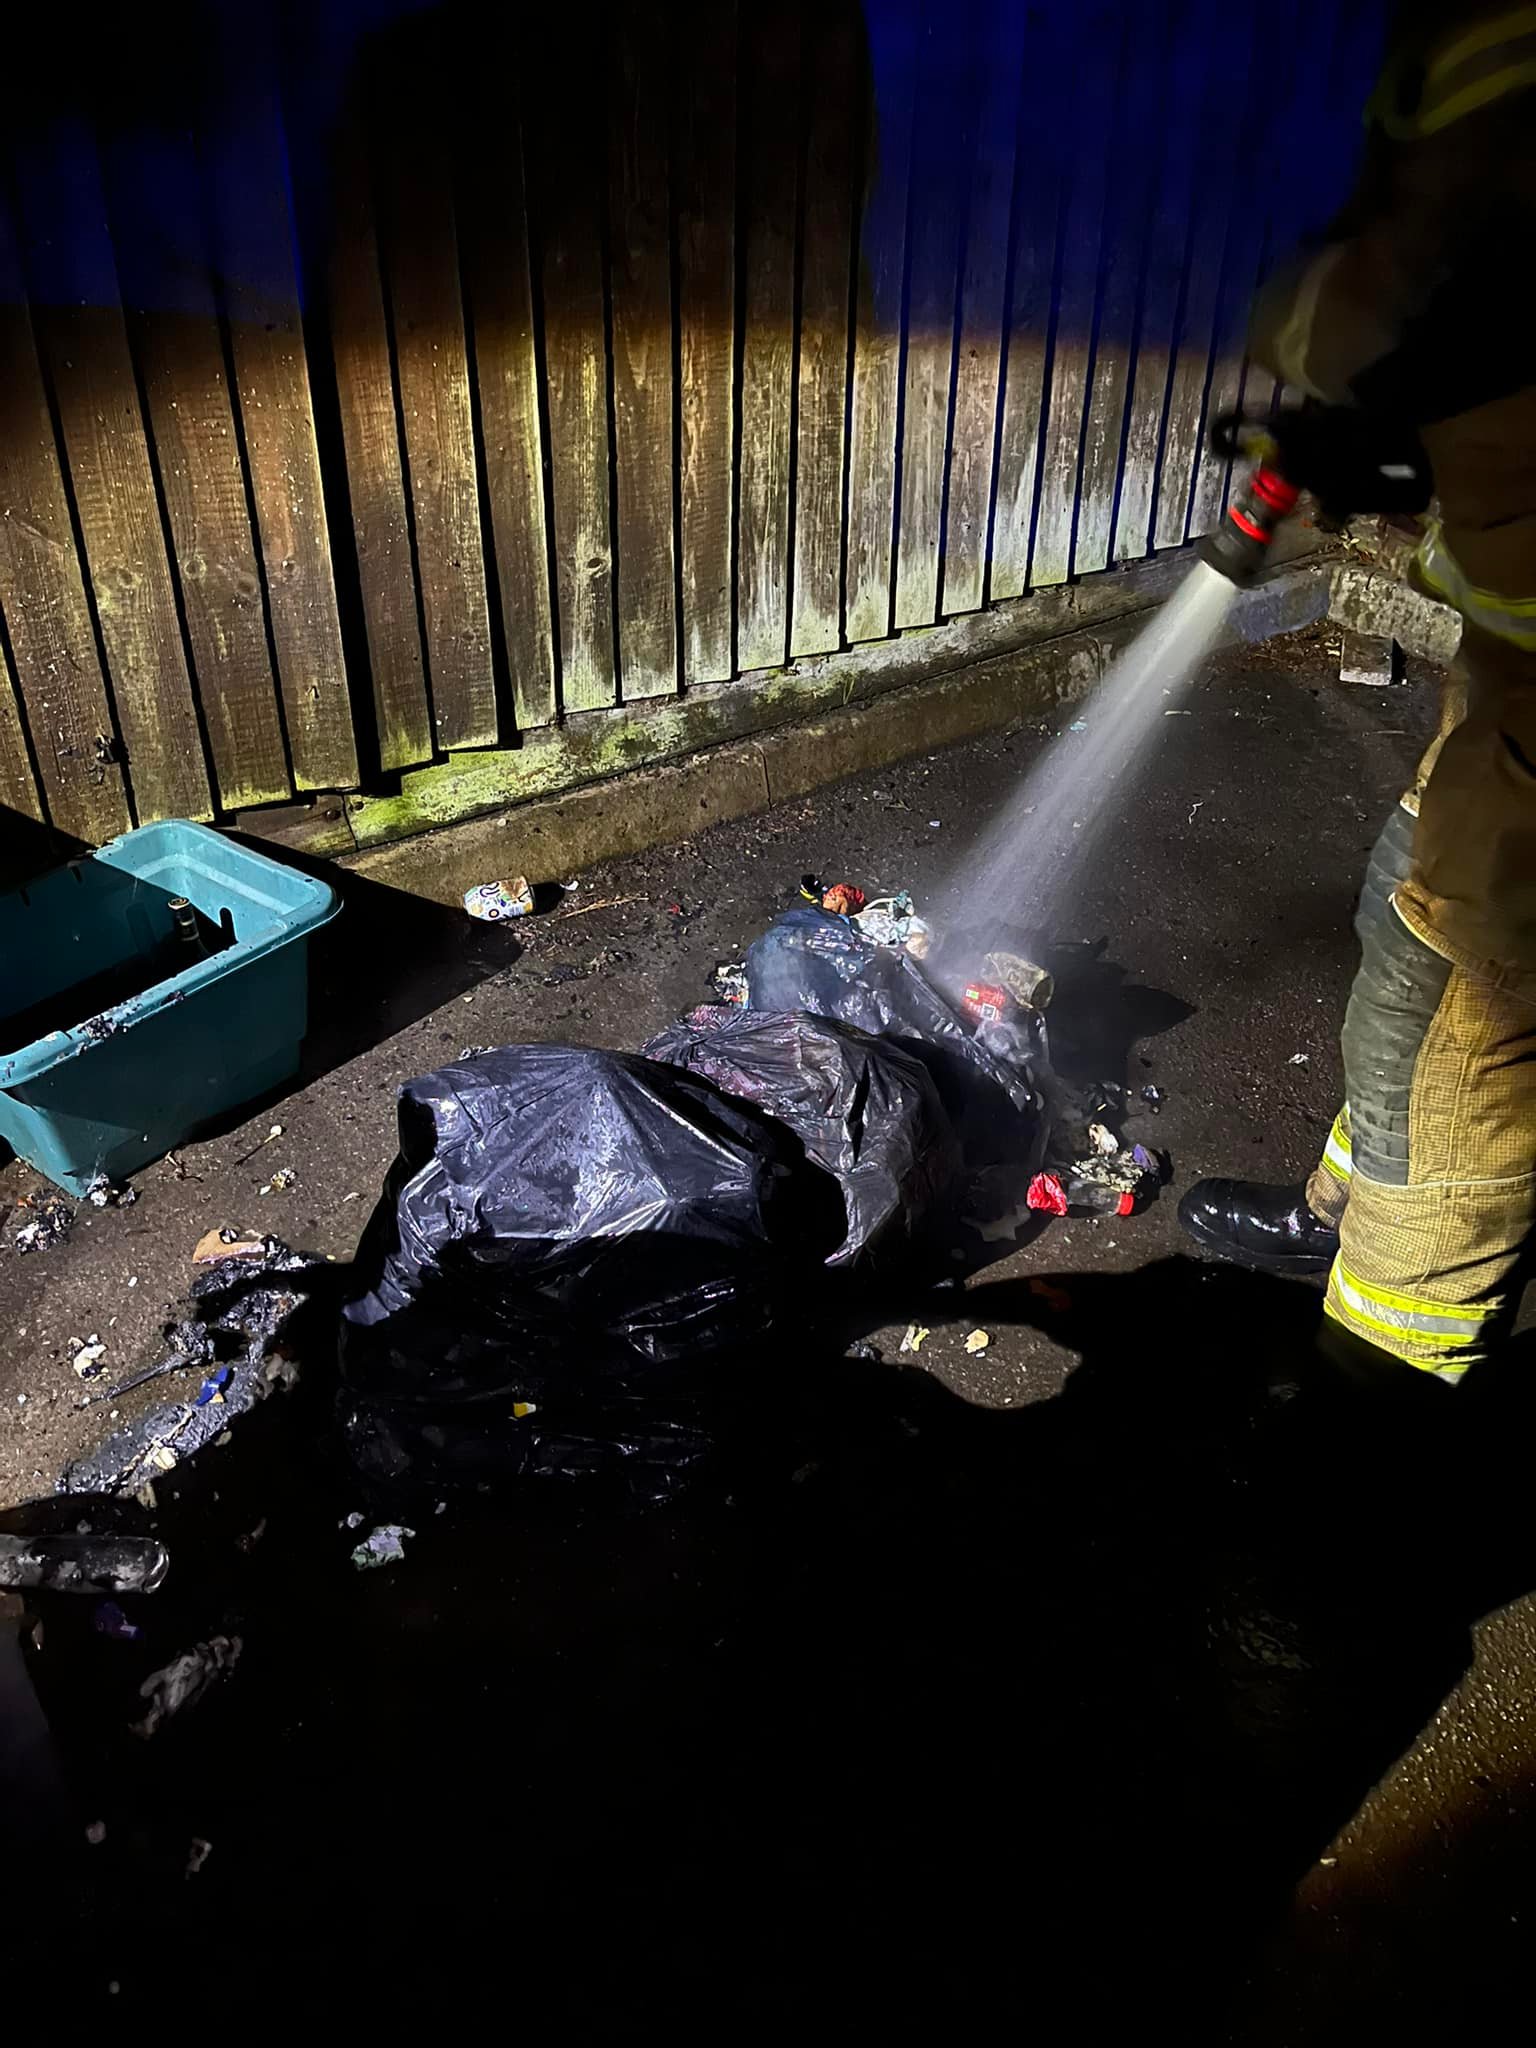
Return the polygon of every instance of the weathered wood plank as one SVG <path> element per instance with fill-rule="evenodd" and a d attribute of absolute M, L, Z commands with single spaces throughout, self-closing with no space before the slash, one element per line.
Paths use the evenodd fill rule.
<path fill-rule="evenodd" d="M 1177 15 L 1161 45 L 1149 89 L 1171 115 L 1160 127 L 1161 161 L 1155 172 L 1155 196 L 1147 235 L 1135 367 L 1125 439 L 1120 500 L 1116 515 L 1113 553 L 1116 560 L 1138 559 L 1150 551 L 1159 462 L 1199 150 L 1199 124 L 1193 114 L 1199 105 L 1212 52 L 1204 18 L 1187 6 Z"/>
<path fill-rule="evenodd" d="M 807 30 L 805 183 L 800 271 L 793 591 L 790 648 L 792 656 L 835 650 L 842 642 L 843 492 L 848 384 L 848 351 L 856 132 L 851 118 L 863 89 L 861 25 L 856 14 L 841 5 L 815 17 Z"/>
<path fill-rule="evenodd" d="M 447 114 L 453 103 L 437 36 L 429 26 L 416 46 L 414 75 L 392 77 L 383 103 L 397 112 L 385 140 L 387 215 L 385 273 L 394 319 L 395 348 L 435 737 L 446 751 L 495 744 L 497 717 L 469 375 L 461 294 L 452 171 L 458 152 Z"/>
<path fill-rule="evenodd" d="M 996 0 L 982 22 L 975 155 L 971 179 L 949 467 L 945 554 L 940 602 L 946 615 L 979 609 L 986 599 L 988 547 L 1007 276 L 1026 14 L 1010 0 Z"/>
<path fill-rule="evenodd" d="M 733 0 L 682 9 L 677 27 L 678 108 L 674 176 L 678 262 L 681 435 L 680 486 L 681 578 L 684 677 L 687 682 L 722 681 L 733 673 L 732 462 L 734 423 L 736 115 L 737 11 Z"/>
<path fill-rule="evenodd" d="M 21 700 L 14 673 L 4 646 L 0 643 L 0 838 L 4 835 L 5 812 L 41 823 L 44 817 L 42 797 L 33 775 L 27 751 Z"/>
<path fill-rule="evenodd" d="M 200 176 L 188 137 L 142 130 L 108 153 L 105 166 L 113 235 L 132 345 L 137 357 L 172 544 L 198 698 L 201 703 L 221 806 L 225 811 L 285 799 L 291 790 L 242 465 L 207 254 Z"/>
<path fill-rule="evenodd" d="M 70 118 L 32 138 L 17 169 L 38 344 L 52 385 L 137 816 L 144 823 L 167 817 L 209 818 L 213 807 L 119 291 L 94 140 L 83 121 Z"/>
<path fill-rule="evenodd" d="M 964 184 L 972 145 L 976 78 L 975 5 L 927 0 L 917 58 L 920 81 L 914 130 L 908 233 L 907 320 L 894 618 L 898 628 L 933 623 L 937 616 L 949 404 L 954 364 L 954 317 L 963 223 Z"/>
<path fill-rule="evenodd" d="M 483 150 L 472 187 L 465 194 L 465 255 L 488 496 L 503 633 L 517 725 L 524 731 L 551 723 L 556 715 L 556 670 L 543 473 L 543 462 L 522 132 L 505 105 L 504 86 L 496 81 L 501 110 L 493 145 Z"/>
<path fill-rule="evenodd" d="M 1233 83 L 1246 79 L 1253 38 L 1252 18 L 1240 10 L 1212 28 L 1217 50 L 1200 123 L 1202 152 L 1197 172 L 1191 240 L 1185 256 L 1184 302 L 1173 366 L 1156 511 L 1155 544 L 1159 547 L 1181 544 L 1188 535 L 1191 497 L 1205 418 L 1203 400 L 1208 379 L 1228 225 L 1239 199 L 1239 181 L 1231 174 L 1240 135 L 1243 94 Z"/>
<path fill-rule="evenodd" d="M 1266 221 L 1264 209 L 1235 203 L 1229 219 L 1212 339 L 1212 358 L 1190 507 L 1189 533 L 1193 537 L 1209 532 L 1222 518 L 1228 499 L 1229 458 L 1217 455 L 1209 440 L 1213 421 L 1236 410 L 1243 392 L 1249 315 L 1264 253 Z M 1265 50 L 1255 45 L 1241 130 L 1245 147 L 1262 137 L 1266 109 L 1286 99 L 1294 66 L 1290 51 Z M 1244 94 L 1241 76 L 1230 81 L 1235 96 Z M 1311 59 L 1304 66 L 1311 79 Z"/>
<path fill-rule="evenodd" d="M 1035 533 L 1030 559 L 1029 584 L 1036 589 L 1064 582 L 1071 571 L 1073 526 L 1077 507 L 1110 151 L 1118 146 L 1110 132 L 1122 10 L 1102 4 L 1076 11 L 1060 25 L 1076 65 L 1063 64 L 1060 89 L 1072 113 L 1072 126 L 1062 142 L 1068 168 Z M 1085 51 L 1096 53 L 1093 62 L 1081 61 Z"/>
<path fill-rule="evenodd" d="M 320 225 L 328 239 L 326 267 L 332 348 L 359 589 L 374 704 L 380 768 L 390 772 L 433 758 L 435 748 L 423 650 L 416 572 L 408 514 L 396 386 L 381 272 L 373 154 L 366 122 L 354 110 L 337 137 L 330 188 L 330 219 Z"/>
<path fill-rule="evenodd" d="M 1092 369 L 1088 394 L 1072 558 L 1074 577 L 1108 566 L 1132 378 L 1132 357 L 1139 295 L 1147 256 L 1150 203 L 1154 180 L 1143 163 L 1125 160 L 1123 140 L 1135 132 L 1140 110 L 1148 104 L 1148 79 L 1155 76 L 1170 24 L 1161 9 L 1134 9 L 1126 21 L 1126 40 L 1114 101 L 1107 113 L 1108 184 Z M 1177 112 L 1170 108 L 1164 126 L 1177 122 Z M 1113 54 L 1106 48 L 1103 61 L 1107 69 Z"/>
<path fill-rule="evenodd" d="M 1039 479 L 1044 393 L 1062 201 L 1064 153 L 1075 144 L 1070 122 L 1063 120 L 1059 102 L 1062 89 L 1056 50 L 1047 24 L 1032 16 L 1026 31 L 1024 101 L 1020 121 L 1014 228 L 1013 271 L 998 450 L 989 595 L 993 600 L 1021 596 L 1028 582 L 1031 538 Z"/>
<path fill-rule="evenodd" d="M 113 726 L 34 338 L 13 222 L 0 203 L 0 601 L 51 823 L 82 840 L 98 844 L 131 824 L 121 767 L 115 758 Z"/>
<path fill-rule="evenodd" d="M 625 701 L 675 692 L 678 683 L 673 480 L 673 345 L 669 197 L 668 52 L 652 13 L 622 18 L 609 59 L 609 269 L 612 322 L 620 691 Z"/>
<path fill-rule="evenodd" d="M 548 106 L 530 107 L 526 164 L 542 252 L 543 304 L 563 708 L 568 711 L 598 708 L 616 701 L 609 482 L 608 368 L 602 259 L 605 211 L 600 152 L 570 146 L 571 140 Z"/>
<path fill-rule="evenodd" d="M 788 652 L 790 490 L 794 349 L 793 329 L 798 160 L 790 139 L 797 131 L 801 101 L 801 8 L 797 5 L 750 17 L 745 38 L 740 113 L 743 270 L 740 473 L 737 535 L 738 665 L 743 670 L 784 663 Z"/>
<path fill-rule="evenodd" d="M 918 0 L 893 0 L 868 14 L 870 80 L 864 108 L 864 166 L 855 303 L 855 336 L 848 481 L 846 631 L 851 642 L 881 638 L 892 629 L 896 436 L 900 410 L 902 309 L 913 116 L 917 90 Z"/>
<path fill-rule="evenodd" d="M 295 784 L 300 789 L 355 786 L 358 769 L 298 293 L 283 132 L 271 64 L 259 31 L 232 17 L 225 29 L 228 88 L 206 119 L 201 142 L 212 194 L 214 260 L 222 286 L 268 606 Z"/>

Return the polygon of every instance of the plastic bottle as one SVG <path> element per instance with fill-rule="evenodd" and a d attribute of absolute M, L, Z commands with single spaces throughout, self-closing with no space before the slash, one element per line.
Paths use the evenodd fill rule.
<path fill-rule="evenodd" d="M 1116 1188 L 1098 1180 L 1089 1180 L 1069 1171 L 1061 1174 L 1043 1172 L 1035 1176 L 1027 1189 L 1026 1202 L 1030 1209 L 1057 1215 L 1099 1215 L 1130 1216 L 1137 1207 L 1137 1191 L 1132 1188 Z"/>

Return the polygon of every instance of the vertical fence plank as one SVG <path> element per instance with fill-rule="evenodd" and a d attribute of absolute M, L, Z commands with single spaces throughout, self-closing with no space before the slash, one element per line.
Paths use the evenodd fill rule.
<path fill-rule="evenodd" d="M 977 58 L 980 67 L 976 144 L 970 194 L 949 467 L 946 537 L 941 603 L 946 615 L 979 609 L 985 601 L 988 539 L 1019 104 L 1026 15 L 1012 0 L 996 0 L 984 20 Z"/>
<path fill-rule="evenodd" d="M 1191 238 L 1185 260 L 1184 300 L 1171 381 L 1167 428 L 1158 483 L 1155 542 L 1158 547 L 1180 545 L 1187 536 L 1194 475 L 1199 454 L 1223 260 L 1233 207 L 1242 203 L 1234 171 L 1253 32 L 1252 19 L 1241 10 L 1211 29 L 1219 38 L 1201 124 L 1202 150 L 1194 194 Z"/>
<path fill-rule="evenodd" d="M 677 631 L 674 544 L 673 451 L 673 348 L 669 197 L 668 51 L 657 15 L 642 13 L 619 26 L 610 59 L 610 291 L 612 312 L 620 690 L 625 700 L 669 694 L 677 688 Z"/>
<path fill-rule="evenodd" d="M 998 450 L 989 595 L 994 599 L 1018 597 L 1026 587 L 1037 490 L 1045 379 L 1062 200 L 1064 155 L 1076 145 L 1070 119 L 1064 119 L 1060 102 L 1063 86 L 1050 33 L 1039 14 L 1031 11 L 1026 27 L 1024 92 L 1020 120 L 1013 253 L 1013 275 Z"/>
<path fill-rule="evenodd" d="M 586 147 L 575 149 L 548 107 L 535 127 L 530 123 L 529 180 L 535 190 L 543 257 L 543 293 L 563 702 L 566 711 L 600 708 L 616 701 L 609 483 L 608 372 L 602 264 L 604 208 L 599 156 Z"/>
<path fill-rule="evenodd" d="M 380 767 L 388 773 L 431 758 L 435 749 L 423 653 L 416 574 L 408 515 L 396 387 L 381 273 L 373 159 L 366 120 L 355 110 L 345 121 L 334 150 L 326 265 L 333 360 L 360 596 L 374 704 Z"/>
<path fill-rule="evenodd" d="M 137 357 L 175 559 L 197 694 L 201 703 L 221 806 L 227 812 L 287 798 L 291 791 L 241 460 L 208 262 L 200 177 L 188 137 L 137 129 L 109 148 L 105 165 L 114 238 L 132 346 Z"/>
<path fill-rule="evenodd" d="M 119 292 L 94 139 L 81 120 L 56 123 L 26 147 L 18 170 L 37 338 L 52 383 L 135 806 L 140 823 L 176 816 L 211 817 L 211 797 Z"/>
<path fill-rule="evenodd" d="M 1160 124 L 1162 159 L 1156 175 L 1154 202 L 1147 235 L 1135 370 L 1124 446 L 1122 482 L 1113 543 L 1114 559 L 1122 561 L 1146 556 L 1152 544 L 1151 525 L 1190 219 L 1199 146 L 1199 111 L 1210 54 L 1209 23 L 1187 3 L 1170 15 L 1153 79 L 1153 96 L 1167 111 Z"/>
<path fill-rule="evenodd" d="M 1064 201 L 1061 251 L 1039 486 L 1039 504 L 1028 578 L 1034 589 L 1064 582 L 1071 571 L 1071 548 L 1078 493 L 1107 186 L 1108 156 L 1115 143 L 1109 132 L 1119 54 L 1121 10 L 1101 4 L 1075 13 L 1065 31 L 1075 64 L 1062 66 L 1064 78 L 1075 73 L 1072 100 L 1075 118 L 1067 136 L 1069 179 Z"/>
<path fill-rule="evenodd" d="M 41 822 L 44 816 L 41 795 L 33 775 L 26 747 L 20 696 L 15 677 L 4 648 L 0 644 L 0 828 L 6 813 Z"/>
<path fill-rule="evenodd" d="M 738 662 L 742 671 L 784 662 L 788 643 L 790 490 L 794 346 L 793 324 L 798 166 L 795 144 L 801 101 L 801 9 L 797 6 L 752 16 L 747 32 L 741 101 L 743 289 L 740 473 L 737 540 Z"/>
<path fill-rule="evenodd" d="M 351 787 L 358 770 L 295 268 L 295 250 L 287 197 L 286 154 L 270 53 L 232 19 L 227 27 L 228 93 L 210 112 L 203 134 L 212 195 L 215 261 L 222 281 L 238 399 L 295 784 L 301 789 Z"/>
<path fill-rule="evenodd" d="M 1139 109 L 1147 103 L 1148 80 L 1157 75 L 1161 44 L 1171 31 L 1170 21 L 1158 8 L 1133 10 L 1126 27 L 1127 42 L 1114 101 L 1107 111 L 1110 176 L 1105 208 L 1103 251 L 1072 558 L 1074 576 L 1101 570 L 1108 565 L 1132 371 L 1132 351 L 1139 292 L 1146 261 L 1152 179 L 1144 162 L 1124 162 L 1117 139 L 1132 134 Z"/>
<path fill-rule="evenodd" d="M 495 690 L 452 179 L 456 147 L 445 114 L 450 101 L 436 37 L 430 26 L 414 49 L 419 59 L 418 75 L 391 77 L 383 103 L 394 111 L 385 140 L 389 224 L 386 260 L 422 606 L 432 710 L 438 745 L 448 750 L 492 746 L 498 737 Z M 391 137 L 410 131 L 412 144 L 407 152 L 391 146 Z"/>
<path fill-rule="evenodd" d="M 848 382 L 848 329 L 855 134 L 851 124 L 861 88 L 862 40 L 857 10 L 837 5 L 811 20 L 806 50 L 807 124 L 799 305 L 793 596 L 790 647 L 792 656 L 835 650 L 840 644 L 842 619 L 843 483 Z"/>
<path fill-rule="evenodd" d="M 522 129 L 508 116 L 499 80 L 502 105 L 494 129 L 489 127 L 472 188 L 465 193 L 466 258 L 488 496 L 505 648 L 511 677 L 514 714 L 521 731 L 551 724 L 556 714 L 556 680 L 535 340 Z"/>
<path fill-rule="evenodd" d="M 678 262 L 681 455 L 679 476 L 684 677 L 687 682 L 722 680 L 732 674 L 732 455 L 734 428 L 736 114 L 737 11 L 733 0 L 683 9 L 677 28 L 678 106 L 674 181 Z"/>
<path fill-rule="evenodd" d="M 915 115 L 908 234 L 907 320 L 894 618 L 898 628 L 932 623 L 937 616 L 946 447 L 954 360 L 955 299 L 963 229 L 964 179 L 970 161 L 975 83 L 974 4 L 960 7 L 930 0 L 924 15 L 918 62 L 920 84 Z"/>
<path fill-rule="evenodd" d="M 902 308 L 913 115 L 918 88 L 917 57 L 919 14 L 917 0 L 893 0 L 868 14 L 870 79 L 865 108 L 865 158 L 859 238 L 848 482 L 846 632 L 852 642 L 882 637 L 889 633 L 892 613 L 896 433 L 900 410 Z"/>
<path fill-rule="evenodd" d="M 20 257 L 8 211 L 0 204 L 0 600 L 51 823 L 82 840 L 98 844 L 131 823 L 121 768 L 114 757 L 112 720 L 75 544 L 72 523 L 25 294 Z"/>

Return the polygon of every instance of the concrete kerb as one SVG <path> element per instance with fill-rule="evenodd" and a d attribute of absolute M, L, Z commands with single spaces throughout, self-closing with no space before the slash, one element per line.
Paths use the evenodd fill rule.
<path fill-rule="evenodd" d="M 821 716 L 793 719 L 738 740 L 346 855 L 342 866 L 443 904 L 457 904 L 471 885 L 495 876 L 565 877 L 602 861 L 685 839 L 706 825 L 746 816 L 843 778 L 1004 727 L 1074 702 L 1090 692 L 1111 657 L 1143 625 L 1149 606 L 881 691 L 869 701 L 848 703 Z M 1228 643 L 1256 641 L 1312 623 L 1329 612 L 1331 563 L 1307 560 L 1284 568 L 1241 594 L 1229 626 Z"/>

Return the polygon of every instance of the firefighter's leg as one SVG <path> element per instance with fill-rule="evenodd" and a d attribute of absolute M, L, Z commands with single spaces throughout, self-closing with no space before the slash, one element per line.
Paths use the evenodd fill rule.
<path fill-rule="evenodd" d="M 1367 975 L 1390 909 L 1391 899 L 1410 871 L 1419 790 L 1439 743 L 1439 735 L 1414 784 L 1393 811 L 1370 854 L 1354 925 L 1362 947 L 1361 980 Z M 1331 1127 L 1321 1158 L 1306 1187 L 1306 1203 L 1314 1214 L 1336 1230 L 1340 1227 L 1349 1196 L 1353 1164 L 1352 1118 L 1347 1100 Z"/>
<path fill-rule="evenodd" d="M 1516 1275 L 1536 1218 L 1536 999 L 1524 974 L 1529 875 L 1509 852 L 1536 823 L 1536 786 L 1499 774 L 1481 728 L 1511 721 L 1467 712 L 1454 697 L 1420 776 L 1421 813 L 1406 878 L 1387 903 L 1361 901 L 1362 964 L 1346 1017 L 1343 1046 L 1349 1118 L 1350 1183 L 1326 1305 L 1331 1320 L 1387 1354 L 1445 1378 L 1456 1379 L 1500 1341 L 1515 1308 Z M 1472 636 L 1469 680 L 1474 708 L 1485 694 L 1493 710 L 1508 702 L 1511 655 Z M 1435 888 L 1447 847 L 1457 862 L 1454 884 Z M 1476 748 L 1478 773 L 1462 772 L 1459 754 Z"/>

